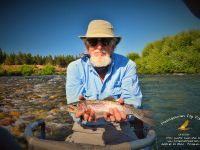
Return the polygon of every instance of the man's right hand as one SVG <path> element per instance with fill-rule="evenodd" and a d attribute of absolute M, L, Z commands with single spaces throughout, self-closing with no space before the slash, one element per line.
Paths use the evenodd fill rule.
<path fill-rule="evenodd" d="M 82 120 L 89 121 L 90 122 L 95 120 L 95 113 L 92 109 L 88 108 L 89 109 L 86 109 L 82 112 L 76 112 L 75 116 L 78 118 L 82 117 L 84 119 Z M 83 96 L 81 95 L 80 94 L 79 99 L 80 101 L 85 100 L 87 99 Z"/>

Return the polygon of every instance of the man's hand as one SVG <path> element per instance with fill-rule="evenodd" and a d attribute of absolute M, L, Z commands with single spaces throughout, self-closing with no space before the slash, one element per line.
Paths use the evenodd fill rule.
<path fill-rule="evenodd" d="M 109 111 L 109 113 L 105 113 L 104 116 L 104 118 L 108 121 L 113 121 L 111 122 L 118 121 L 123 121 L 127 120 L 127 115 L 123 112 L 121 112 L 117 109 L 119 108 L 112 108 L 114 109 L 110 108 Z M 122 105 L 124 104 L 124 99 L 123 98 L 119 98 L 117 101 Z"/>
<path fill-rule="evenodd" d="M 117 109 L 119 108 L 110 108 L 109 111 L 109 113 L 104 113 L 103 116 L 105 119 L 105 120 L 114 122 L 115 121 L 123 121 L 127 120 L 127 115 L 123 112 L 121 112 Z M 83 120 L 91 122 L 92 121 L 94 121 L 98 119 L 98 118 L 95 117 L 95 113 L 94 110 L 93 110 L 89 108 L 87 109 L 82 112 L 78 112 L 74 115 L 78 118 L 82 117 L 83 119 Z M 124 104 L 124 100 L 123 98 L 119 98 L 117 101 L 122 105 Z M 82 96 L 79 96 L 79 100 L 86 100 L 84 96 L 80 95 Z"/>
<path fill-rule="evenodd" d="M 83 117 L 83 120 L 88 121 L 90 122 L 95 120 L 95 112 L 91 109 L 87 108 L 89 109 L 87 109 L 82 112 L 76 112 L 75 116 L 78 118 Z M 80 95 L 79 98 L 79 100 L 86 100 L 84 96 Z"/>

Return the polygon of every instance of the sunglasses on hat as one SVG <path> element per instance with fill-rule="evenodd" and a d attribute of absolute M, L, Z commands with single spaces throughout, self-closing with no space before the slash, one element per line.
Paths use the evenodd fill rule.
<path fill-rule="evenodd" d="M 112 44 L 115 44 L 116 43 L 114 39 L 112 38 L 87 38 L 85 42 L 87 46 L 88 45 L 94 47 L 98 44 L 99 41 L 103 46 L 108 46 Z"/>

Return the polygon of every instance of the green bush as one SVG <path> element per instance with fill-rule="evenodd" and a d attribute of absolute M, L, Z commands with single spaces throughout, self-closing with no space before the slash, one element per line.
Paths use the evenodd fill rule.
<path fill-rule="evenodd" d="M 47 65 L 43 68 L 42 69 L 40 73 L 42 75 L 51 75 L 55 73 L 55 69 L 54 66 L 53 66 L 49 64 Z"/>
<path fill-rule="evenodd" d="M 25 65 L 25 64 L 21 66 L 20 70 L 22 75 L 24 76 L 28 76 L 32 74 L 34 70 L 34 67 L 27 65 Z"/>
<path fill-rule="evenodd" d="M 0 76 L 2 76 L 6 75 L 5 72 L 5 71 L 2 66 L 1 64 L 0 66 Z"/>
<path fill-rule="evenodd" d="M 200 30 L 190 30 L 192 31 L 184 32 L 180 33 L 174 36 L 167 37 L 163 38 L 160 40 L 147 44 L 143 50 L 142 53 L 142 57 L 135 59 L 135 61 L 137 65 L 137 72 L 143 74 L 147 74 L 168 73 L 200 73 L 200 48 L 199 44 L 200 40 Z M 129 58 L 131 57 L 130 55 Z"/>
<path fill-rule="evenodd" d="M 127 57 L 133 61 L 134 61 L 139 58 L 140 58 L 139 54 L 137 53 L 132 52 L 134 53 L 129 53 L 128 52 Z"/>

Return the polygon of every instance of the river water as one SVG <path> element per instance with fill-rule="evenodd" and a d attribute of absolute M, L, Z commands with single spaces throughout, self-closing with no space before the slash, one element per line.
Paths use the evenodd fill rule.
<path fill-rule="evenodd" d="M 148 109 L 153 111 L 156 124 L 155 128 L 157 135 L 157 139 L 154 145 L 154 149 L 178 149 L 182 148 L 191 149 L 200 149 L 200 110 L 199 106 L 200 102 L 200 75 L 147 75 L 143 76 L 139 76 L 141 89 L 143 94 L 143 105 L 144 109 Z M 45 118 L 47 125 L 47 135 L 48 139 L 59 140 L 64 140 L 64 137 L 71 133 L 72 121 L 67 112 L 66 112 L 65 83 L 65 75 L 59 75 L 55 76 L 41 76 L 19 77 L 0 77 L 0 124 L 7 128 L 22 144 L 24 139 L 23 134 L 25 126 L 33 121 L 41 118 Z M 185 122 L 189 122 L 186 131 L 177 129 Z M 26 149 L 26 145 L 21 145 Z"/>
<path fill-rule="evenodd" d="M 199 108 L 200 102 L 200 75 L 156 75 L 152 76 L 148 76 L 140 76 L 140 83 L 144 98 L 144 108 L 151 109 L 154 113 L 154 118 L 156 122 L 156 127 L 155 127 L 157 135 L 157 141 L 155 145 L 156 149 L 200 149 L 200 106 Z M 177 129 L 187 120 L 189 120 L 188 128 L 192 128 L 186 131 L 180 130 Z"/>

